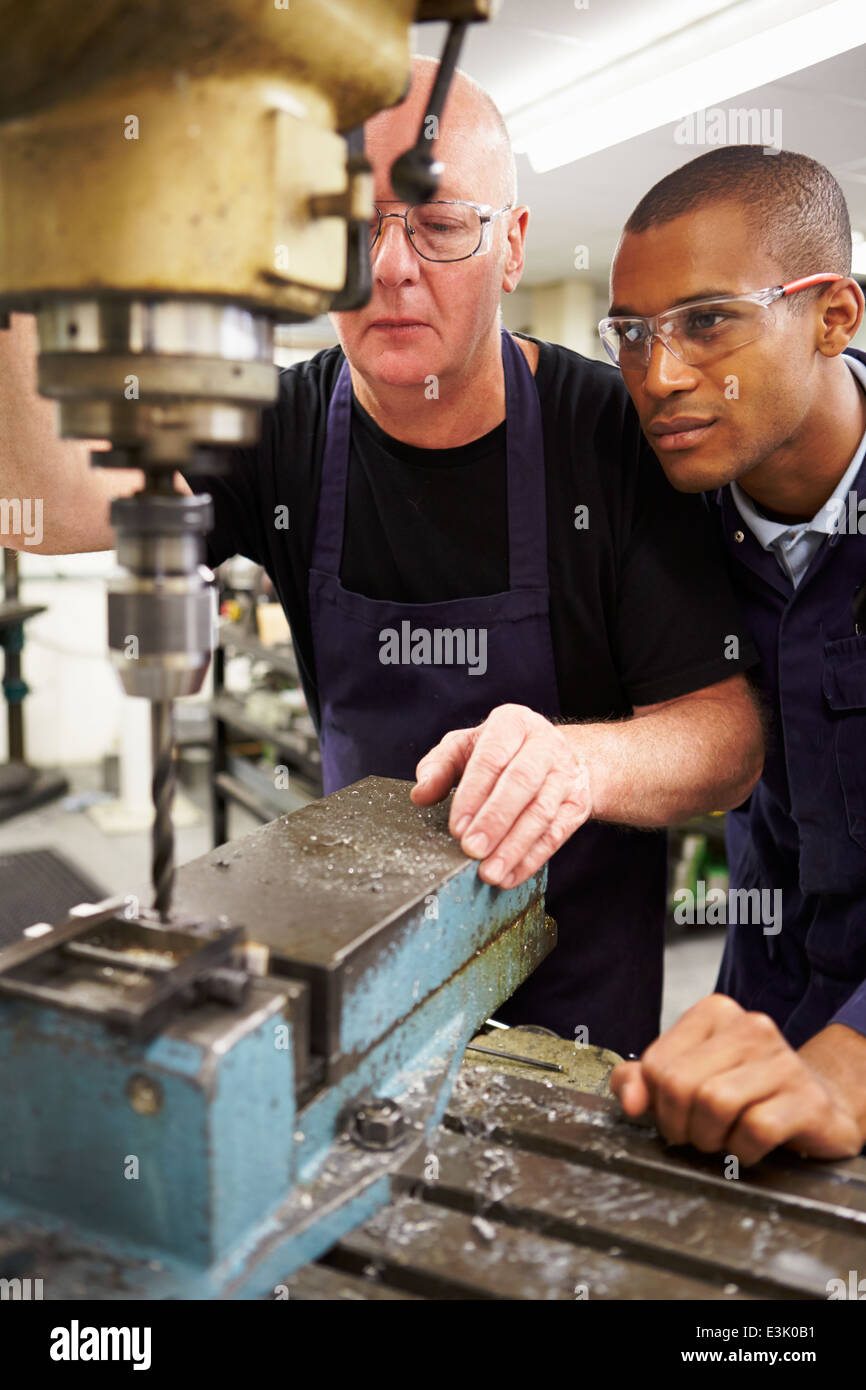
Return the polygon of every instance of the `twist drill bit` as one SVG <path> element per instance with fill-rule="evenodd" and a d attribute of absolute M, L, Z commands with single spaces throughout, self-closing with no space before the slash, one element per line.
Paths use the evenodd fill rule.
<path fill-rule="evenodd" d="M 172 702 L 168 700 L 152 701 L 151 714 L 153 771 L 152 792 L 155 812 L 152 842 L 152 878 L 155 890 L 154 907 L 163 922 L 168 920 L 174 884 L 174 838 L 172 815 L 175 787 L 172 732 Z"/>

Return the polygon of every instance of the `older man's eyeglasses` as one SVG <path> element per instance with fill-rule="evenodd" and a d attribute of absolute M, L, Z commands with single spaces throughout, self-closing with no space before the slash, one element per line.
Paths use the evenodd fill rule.
<path fill-rule="evenodd" d="M 779 286 L 744 294 L 695 300 L 654 316 L 616 316 L 603 319 L 597 327 L 607 354 L 623 371 L 646 370 L 650 363 L 653 343 L 657 339 L 677 358 L 688 365 L 699 366 L 756 340 L 771 324 L 771 306 L 797 291 L 840 280 L 842 276 L 832 273 L 819 273 Z"/>
<path fill-rule="evenodd" d="M 370 221 L 370 250 L 375 247 L 382 233 L 383 223 L 389 218 L 402 219 L 408 240 L 418 255 L 427 261 L 442 262 L 459 261 L 489 252 L 491 228 L 495 220 L 511 209 L 511 204 L 498 208 L 457 200 L 438 200 L 410 207 L 405 212 L 386 212 L 381 210 L 391 205 L 390 199 L 376 205 Z"/>

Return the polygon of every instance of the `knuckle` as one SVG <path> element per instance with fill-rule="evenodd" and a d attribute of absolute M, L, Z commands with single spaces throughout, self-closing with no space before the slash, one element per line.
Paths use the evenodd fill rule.
<path fill-rule="evenodd" d="M 501 812 L 487 806 L 483 806 L 469 827 L 464 833 L 464 837 L 474 837 L 479 834 L 485 835 L 488 841 L 487 857 L 507 857 L 508 846 L 502 843 L 511 826 L 511 820 Z"/>
<path fill-rule="evenodd" d="M 535 800 L 535 805 L 546 822 L 553 823 L 562 808 L 562 799 L 561 790 L 553 779 L 546 779 L 537 793 Z"/>
<path fill-rule="evenodd" d="M 519 829 L 516 837 L 522 844 L 527 852 L 538 852 L 549 827 L 547 819 L 541 815 L 536 807 L 531 807 L 526 810 L 521 818 Z"/>
<path fill-rule="evenodd" d="M 562 813 L 568 824 L 570 830 L 574 830 L 587 819 L 589 811 L 588 800 L 585 794 L 575 799 L 572 795 L 568 795 L 562 802 Z"/>
<path fill-rule="evenodd" d="M 523 763 L 509 769 L 508 780 L 511 787 L 525 794 L 535 793 L 537 786 L 537 770 L 530 765 Z M 537 798 L 530 810 L 539 805 L 540 798 Z"/>
<path fill-rule="evenodd" d="M 569 835 L 569 826 L 560 820 L 556 820 L 547 828 L 546 837 L 554 850 L 559 848 Z"/>
<path fill-rule="evenodd" d="M 691 1093 L 688 1085 L 675 1076 L 664 1074 L 659 1084 L 661 1090 L 669 1103 L 679 1109 L 687 1107 L 691 1100 Z"/>
<path fill-rule="evenodd" d="M 778 1123 L 773 1118 L 757 1115 L 752 1115 L 748 1111 L 741 1121 L 741 1132 L 747 1141 L 748 1145 L 751 1150 L 764 1152 L 782 1143 L 785 1136 Z"/>
<path fill-rule="evenodd" d="M 738 1003 L 729 996 L 721 994 L 714 994 L 700 1001 L 696 1008 L 706 1012 L 721 1020 L 732 1020 L 742 1015 L 744 1011 Z"/>
<path fill-rule="evenodd" d="M 473 760 L 477 766 L 486 771 L 499 771 L 510 759 L 510 752 L 505 744 L 496 740 L 492 739 L 484 742 L 480 742 L 476 747 Z"/>
<path fill-rule="evenodd" d="M 721 1078 L 708 1078 L 699 1084 L 694 1093 L 694 1104 L 703 1112 L 711 1116 L 716 1116 L 726 1111 L 729 1107 L 732 1099 L 728 1089 Z"/>
<path fill-rule="evenodd" d="M 807 1066 L 797 1053 L 791 1049 L 785 1041 L 781 1039 L 781 1074 L 784 1083 L 790 1086 L 795 1086 L 809 1096 L 823 1096 L 827 1094 L 825 1089 L 810 1072 Z"/>
<path fill-rule="evenodd" d="M 757 1012 L 748 1015 L 751 1030 L 755 1037 L 763 1041 L 776 1040 L 779 1036 L 779 1031 L 775 1022 L 767 1013 Z"/>
<path fill-rule="evenodd" d="M 648 1073 L 656 1086 L 664 1095 L 667 1099 L 675 1104 L 684 1104 L 689 1098 L 689 1089 L 687 1084 L 675 1069 L 663 1064 L 650 1064 L 647 1068 Z"/>
<path fill-rule="evenodd" d="M 556 835 L 551 828 L 547 827 L 539 836 L 534 849 L 534 853 L 541 856 L 540 862 L 545 862 L 558 848 L 561 841 Z"/>
<path fill-rule="evenodd" d="M 488 723 L 500 723 L 506 720 L 510 722 L 516 719 L 522 719 L 527 715 L 533 713 L 524 707 L 514 703 L 506 703 L 494 709 L 488 717 Z"/>

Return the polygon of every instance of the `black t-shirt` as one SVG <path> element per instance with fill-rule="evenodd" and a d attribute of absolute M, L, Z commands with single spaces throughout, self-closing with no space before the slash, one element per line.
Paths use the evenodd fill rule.
<path fill-rule="evenodd" d="M 700 497 L 675 493 L 649 450 L 617 369 L 541 341 L 536 378 L 543 420 L 551 626 L 562 716 L 582 721 L 627 715 L 634 706 L 664 701 L 725 679 L 756 660 L 729 587 L 719 540 Z M 504 592 L 509 587 L 505 423 L 469 444 L 449 449 L 423 449 L 393 439 L 353 399 L 352 434 L 341 579 L 343 586 L 373 599 L 425 603 Z M 208 539 L 208 563 L 213 567 L 237 552 L 265 566 L 289 620 L 308 704 L 318 724 L 319 708 L 307 589 L 329 401 L 344 357 L 336 346 L 281 372 L 278 402 L 263 415 L 261 444 L 232 451 L 225 475 L 189 475 L 190 487 L 213 496 L 216 524 Z M 288 508 L 289 528 L 274 524 L 278 508 Z"/>

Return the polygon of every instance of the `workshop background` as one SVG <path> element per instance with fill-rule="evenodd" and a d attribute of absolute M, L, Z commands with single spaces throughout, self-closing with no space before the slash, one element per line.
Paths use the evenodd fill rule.
<path fill-rule="evenodd" d="M 522 286 L 502 303 L 504 325 L 602 359 L 596 324 L 608 309 L 607 276 L 619 229 L 635 202 L 656 180 L 707 147 L 683 136 L 683 113 L 716 108 L 754 113 L 748 140 L 781 144 L 816 158 L 832 170 L 848 198 L 854 230 L 854 272 L 866 284 L 866 46 L 866 5 L 759 0 L 733 6 L 718 0 L 616 0 L 615 4 L 561 0 L 505 0 L 495 24 L 469 33 L 460 65 L 488 90 L 505 114 L 517 153 L 520 199 L 532 209 Z M 20 670 L 29 692 L 20 704 L 11 629 L 0 630 L 6 648 L 5 695 L 23 714 L 24 757 L 33 774 L 10 778 L 0 805 L 1 928 L 28 909 L 12 889 L 11 854 L 21 850 L 53 850 L 79 878 L 46 861 L 43 875 L 56 874 L 55 917 L 84 894 L 134 893 L 150 901 L 150 739 L 148 702 L 126 697 L 107 658 L 106 579 L 118 569 L 115 553 L 54 557 L 23 553 L 19 559 L 18 598 L 40 610 L 26 621 Z M 180 796 L 176 819 L 178 865 L 318 795 L 316 738 L 299 690 L 287 627 L 258 568 L 239 558 L 220 570 L 221 646 L 201 695 L 176 704 Z M 663 1026 L 712 988 L 720 955 L 722 927 L 678 927 L 670 920 Z M 723 818 L 717 816 L 671 836 L 671 889 L 698 881 L 724 886 Z M 282 366 L 305 359 L 336 340 L 327 318 L 278 331 L 277 360 Z M 708 89 L 702 63 L 723 44 L 732 44 L 727 84 Z M 434 25 L 414 30 L 414 51 L 439 56 L 445 26 Z M 0 719 L 0 763 L 11 756 L 5 718 Z M 11 553 L 5 551 L 7 598 L 16 588 Z M 655 74 L 671 69 L 678 79 L 667 84 Z M 744 138 L 732 121 L 732 141 Z"/>

